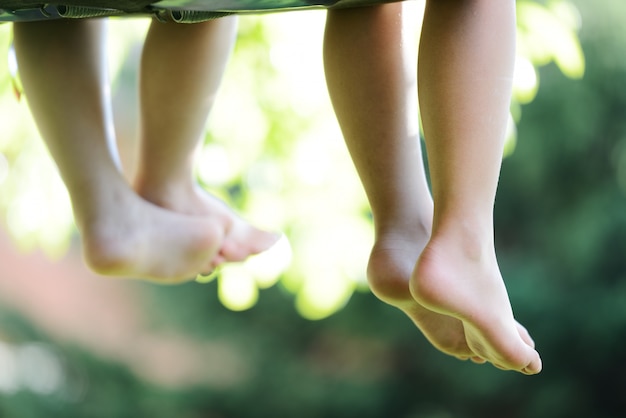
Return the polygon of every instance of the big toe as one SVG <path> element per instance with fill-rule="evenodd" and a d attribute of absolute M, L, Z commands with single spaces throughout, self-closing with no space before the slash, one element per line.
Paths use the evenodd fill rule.
<path fill-rule="evenodd" d="M 526 345 L 522 356 L 516 356 L 516 360 L 508 364 L 505 368 L 511 370 L 518 371 L 524 374 L 531 375 L 537 374 L 541 371 L 542 367 L 542 362 L 539 353 L 535 349 L 528 345 Z"/>
<path fill-rule="evenodd" d="M 526 367 L 521 370 L 521 372 L 528 375 L 532 375 L 540 373 L 542 369 L 542 363 L 541 359 L 539 355 L 535 350 L 531 361 Z"/>
<path fill-rule="evenodd" d="M 247 225 L 246 228 L 239 228 L 227 234 L 222 246 L 220 253 L 226 261 L 235 262 L 244 260 L 250 256 L 266 251 L 275 245 L 281 237 L 281 234 L 265 231 Z"/>

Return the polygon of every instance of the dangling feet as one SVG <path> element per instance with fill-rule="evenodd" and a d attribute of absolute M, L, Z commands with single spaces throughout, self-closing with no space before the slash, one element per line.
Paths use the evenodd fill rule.
<path fill-rule="evenodd" d="M 138 194 L 154 204 L 166 209 L 179 213 L 197 217 L 212 219 L 216 221 L 224 238 L 220 248 L 214 260 L 214 264 L 242 261 L 251 256 L 265 251 L 272 247 L 280 238 L 280 234 L 262 230 L 253 226 L 241 218 L 222 201 L 208 193 L 196 184 L 189 184 L 166 187 L 159 185 L 155 187 L 151 186 L 145 182 L 137 182 L 135 188 Z"/>
<path fill-rule="evenodd" d="M 478 363 L 483 363 L 483 360 L 475 356 L 467 344 L 462 323 L 457 319 L 449 316 L 436 313 L 421 306 L 412 296 L 409 289 L 409 280 L 416 261 L 423 249 L 430 235 L 429 227 L 419 226 L 411 228 L 407 227 L 391 228 L 388 232 L 379 234 L 373 247 L 368 265 L 368 279 L 373 293 L 384 302 L 398 308 L 409 317 L 433 346 L 444 353 L 462 360 L 470 359 Z"/>
<path fill-rule="evenodd" d="M 477 356 L 504 370 L 513 370 L 528 374 L 540 373 L 542 367 L 540 357 L 534 348 L 534 344 L 525 329 L 515 321 L 505 286 L 499 270 L 492 244 L 482 245 L 484 241 L 469 239 L 463 232 L 462 226 L 454 228 L 440 228 L 436 236 L 433 236 L 419 258 L 410 283 L 411 293 L 418 303 L 428 309 L 461 322 L 469 349 Z"/>
<path fill-rule="evenodd" d="M 421 252 L 423 245 L 401 237 L 393 237 L 387 236 L 378 238 L 373 248 L 368 265 L 368 279 L 373 293 L 381 300 L 399 309 L 407 315 L 421 331 L 430 343 L 440 351 L 463 360 L 474 357 L 473 353 L 466 343 L 462 323 L 455 318 L 437 313 L 426 309 L 416 302 L 409 290 L 409 279 L 416 260 Z"/>
<path fill-rule="evenodd" d="M 442 352 L 462 360 L 469 359 L 477 363 L 484 363 L 492 360 L 493 356 L 483 356 L 480 351 L 475 351 L 475 330 L 468 326 L 461 320 L 447 312 L 433 311 L 417 301 L 410 292 L 409 282 L 417 259 L 424 249 L 430 235 L 430 226 L 389 228 L 385 233 L 380 233 L 373 248 L 368 265 L 368 278 L 373 293 L 381 300 L 401 310 L 411 319 L 433 346 Z M 522 340 L 525 345 L 531 348 L 535 345 L 526 329 L 520 324 L 514 321 L 514 327 L 516 334 L 514 341 Z M 496 367 L 507 368 L 510 363 L 496 363 Z"/>
<path fill-rule="evenodd" d="M 104 200 L 103 204 L 80 208 L 76 213 L 77 224 L 82 235 L 84 256 L 88 265 L 97 273 L 109 276 L 143 279 L 165 284 L 178 283 L 195 279 L 198 274 L 212 271 L 216 266 L 216 257 L 221 246 L 223 237 L 220 222 L 215 218 L 203 218 L 190 216 L 165 210 L 142 199 L 129 190 Z"/>

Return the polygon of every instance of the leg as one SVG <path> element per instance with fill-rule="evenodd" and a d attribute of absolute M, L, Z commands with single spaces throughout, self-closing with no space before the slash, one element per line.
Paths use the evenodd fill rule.
<path fill-rule="evenodd" d="M 77 225 L 82 235 L 86 260 L 96 272 L 110 275 L 153 279 L 162 282 L 174 282 L 195 277 L 197 273 L 213 269 L 212 262 L 221 244 L 220 230 L 214 222 L 166 211 L 139 198 L 124 180 L 120 172 L 108 96 L 108 82 L 103 44 L 104 22 L 99 20 L 74 20 L 34 23 L 16 23 L 14 27 L 16 51 L 25 92 L 36 123 L 57 165 L 70 194 Z"/>
<path fill-rule="evenodd" d="M 534 374 L 542 369 L 538 353 L 519 336 L 507 292 L 497 264 L 493 236 L 493 208 L 501 161 L 510 98 L 515 44 L 515 5 L 513 0 L 428 0 L 420 48 L 419 77 L 420 105 L 431 173 L 434 208 L 432 236 L 417 264 L 411 283 L 412 292 L 418 302 L 431 310 L 462 320 L 468 344 L 477 355 L 499 367 Z"/>
<path fill-rule="evenodd" d="M 164 208 L 191 215 L 209 217 L 219 223 L 224 231 L 225 237 L 220 253 L 222 259 L 228 261 L 239 261 L 250 255 L 268 249 L 275 241 L 278 236 L 254 228 L 239 218 L 222 202 L 204 192 L 196 182 L 193 175 L 194 154 L 205 128 L 207 117 L 212 106 L 236 35 L 236 20 L 233 16 L 191 25 L 153 22 L 147 37 L 142 58 L 140 84 L 141 116 L 141 143 L 135 189 L 146 199 Z"/>
<path fill-rule="evenodd" d="M 329 11 L 326 26 L 324 52 L 325 70 L 330 96 L 347 145 L 366 192 L 373 213 L 376 236 L 368 267 L 368 278 L 373 292 L 382 300 L 400 309 L 411 318 L 433 345 L 442 351 L 461 358 L 474 356 L 466 343 L 461 321 L 449 316 L 437 314 L 422 307 L 413 298 L 409 290 L 409 279 L 416 261 L 430 237 L 433 213 L 433 206 L 422 162 L 417 115 L 417 86 L 415 60 L 408 56 L 407 42 L 411 42 L 403 35 L 401 2 L 379 6 Z"/>

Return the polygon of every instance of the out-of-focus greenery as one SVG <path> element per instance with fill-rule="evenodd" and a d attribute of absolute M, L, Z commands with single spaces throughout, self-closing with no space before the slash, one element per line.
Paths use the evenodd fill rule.
<path fill-rule="evenodd" d="M 219 279 L 220 301 L 233 310 L 248 309 L 258 301 L 258 288 L 266 288 L 278 282 L 294 296 L 297 311 L 306 318 L 317 319 L 330 315 L 345 305 L 356 289 L 366 290 L 364 271 L 373 235 L 367 203 L 346 151 L 328 99 L 324 81 L 321 52 L 324 11 L 244 17 L 241 21 L 238 42 L 198 159 L 198 177 L 202 184 L 241 211 L 246 218 L 266 227 L 285 231 L 292 246 L 284 245 L 272 254 L 243 264 L 226 266 Z M 18 104 L 10 93 L 11 85 L 7 66 L 0 69 L 0 127 L 0 213 L 17 245 L 26 250 L 39 247 L 55 258 L 67 250 L 74 229 L 68 196 L 29 116 L 25 102 Z M 526 1 L 519 1 L 519 54 L 512 114 L 517 122 L 520 118 L 520 104 L 532 101 L 538 89 L 537 67 L 553 61 L 569 77 L 581 77 L 585 65 L 576 34 L 579 23 L 575 10 L 567 0 L 555 0 L 545 4 Z M 135 71 L 125 71 L 128 54 L 137 49 L 147 26 L 147 21 L 136 22 L 122 19 L 112 21 L 110 52 L 113 79 L 120 85 L 135 85 Z M 3 25 L 0 29 L 0 56 L 6 56 L 11 25 Z M 412 4 L 413 21 L 418 22 L 422 2 Z M 513 132 L 505 153 L 510 154 L 516 144 Z"/>
<path fill-rule="evenodd" d="M 496 241 L 501 265 L 518 319 L 529 328 L 544 359 L 544 371 L 538 376 L 529 377 L 450 359 L 432 348 L 400 312 L 379 302 L 368 292 L 355 292 L 346 308 L 321 321 L 308 321 L 293 312 L 291 296 L 301 288 L 289 283 L 306 283 L 305 273 L 290 269 L 284 284 L 263 290 L 256 306 L 244 312 L 231 312 L 217 301 L 218 282 L 209 283 L 201 293 L 196 283 L 170 288 L 144 287 L 153 299 L 155 325 L 185 332 L 201 341 L 224 343 L 239 362 L 234 368 L 229 357 L 217 359 L 237 379 L 226 379 L 219 385 L 201 385 L 172 390 L 142 382 L 126 368 L 47 337 L 12 314 L 0 311 L 3 335 L 11 344 L 0 344 L 0 416 L 25 418 L 52 417 L 225 417 L 496 418 L 623 418 L 626 414 L 626 362 L 622 351 L 626 341 L 626 38 L 626 4 L 621 0 L 573 0 L 583 19 L 579 38 L 587 60 L 583 79 L 564 78 L 562 63 L 533 68 L 524 65 L 524 85 L 534 95 L 516 99 L 525 104 L 523 119 L 516 108 L 518 135 L 516 151 L 504 161 L 496 209 Z M 270 37 L 282 16 L 263 16 L 242 22 L 242 42 L 235 58 L 248 53 L 250 65 L 238 64 L 243 100 L 250 100 L 258 119 L 253 126 L 264 126 L 268 168 L 288 177 L 274 182 L 296 182 L 293 155 L 305 131 L 326 105 L 307 107 L 290 101 L 297 84 L 286 88 L 270 48 L 278 39 Z M 245 184 L 235 175 L 225 181 L 202 180 L 212 187 L 230 185 L 227 197 L 251 216 L 275 226 L 284 226 L 292 241 L 294 260 L 306 251 L 327 255 L 322 244 L 304 244 L 307 229 L 295 222 L 300 215 L 289 204 L 287 186 L 282 183 L 280 198 L 270 200 L 279 220 L 252 210 L 257 201 L 240 186 Z M 41 169 L 16 160 L 38 141 L 22 131 L 30 123 L 15 112 L 0 136 L 6 169 L 0 193 L 18 178 L 15 166 Z M 316 217 L 315 206 L 332 206 L 331 193 L 304 182 L 303 192 L 319 195 L 304 199 L 307 216 Z M 339 136 L 330 139 L 322 135 L 307 146 L 333 150 L 342 155 Z M 215 113 L 210 141 L 228 148 L 230 138 L 218 139 L 220 127 Z M 8 81 L 3 79 L 2 109 L 12 109 Z M 33 380 L 31 363 L 46 369 L 47 381 Z M 536 3 L 547 10 L 563 10 L 559 3 Z M 39 164 L 48 164 L 44 151 L 33 152 Z M 542 37 L 535 47 L 541 50 L 552 42 Z M 579 21 L 568 7 L 565 22 Z M 296 32 L 289 32 L 281 42 L 289 43 Z M 283 60 L 303 60 L 286 52 Z M 544 27 L 537 29 L 551 39 L 552 33 Z M 518 1 L 519 8 L 536 6 Z M 540 19 L 519 25 L 539 25 Z M 3 208 L 11 201 L 2 194 Z M 540 76 L 541 89 L 533 87 Z M 363 211 L 354 214 L 361 223 Z M 335 210 L 320 213 L 338 216 Z M 350 165 L 345 155 L 341 164 Z M 356 271 L 363 270 L 363 258 Z"/>

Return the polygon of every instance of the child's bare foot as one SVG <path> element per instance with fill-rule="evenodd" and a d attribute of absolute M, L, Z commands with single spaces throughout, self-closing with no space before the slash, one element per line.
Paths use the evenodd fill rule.
<path fill-rule="evenodd" d="M 253 226 L 241 218 L 222 201 L 208 193 L 196 184 L 176 185 L 168 188 L 160 186 L 154 187 L 142 182 L 137 182 L 136 189 L 139 194 L 149 201 L 161 207 L 183 214 L 201 217 L 208 217 L 216 219 L 220 226 L 224 237 L 221 247 L 215 259 L 215 263 L 244 261 L 249 256 L 263 252 L 273 246 L 281 238 L 279 234 L 262 230 Z"/>
<path fill-rule="evenodd" d="M 467 343 L 472 352 L 476 355 L 502 369 L 519 371 L 526 374 L 535 374 L 541 371 L 541 361 L 528 334 L 514 319 L 507 292 L 499 270 L 492 244 L 485 246 L 472 241 L 463 241 L 457 232 L 440 233 L 432 238 L 422 253 L 416 265 L 410 285 L 411 292 L 420 305 L 440 314 L 455 318 L 462 322 Z"/>
<path fill-rule="evenodd" d="M 145 201 L 133 193 L 122 193 L 117 196 L 111 197 L 109 205 L 97 206 L 77 214 L 77 223 L 82 236 L 84 256 L 87 263 L 95 272 L 104 275 L 143 279 L 164 283 L 178 283 L 195 279 L 198 274 L 212 271 L 216 267 L 215 257 L 222 243 L 222 232 L 217 219 L 195 217 L 168 211 Z"/>

